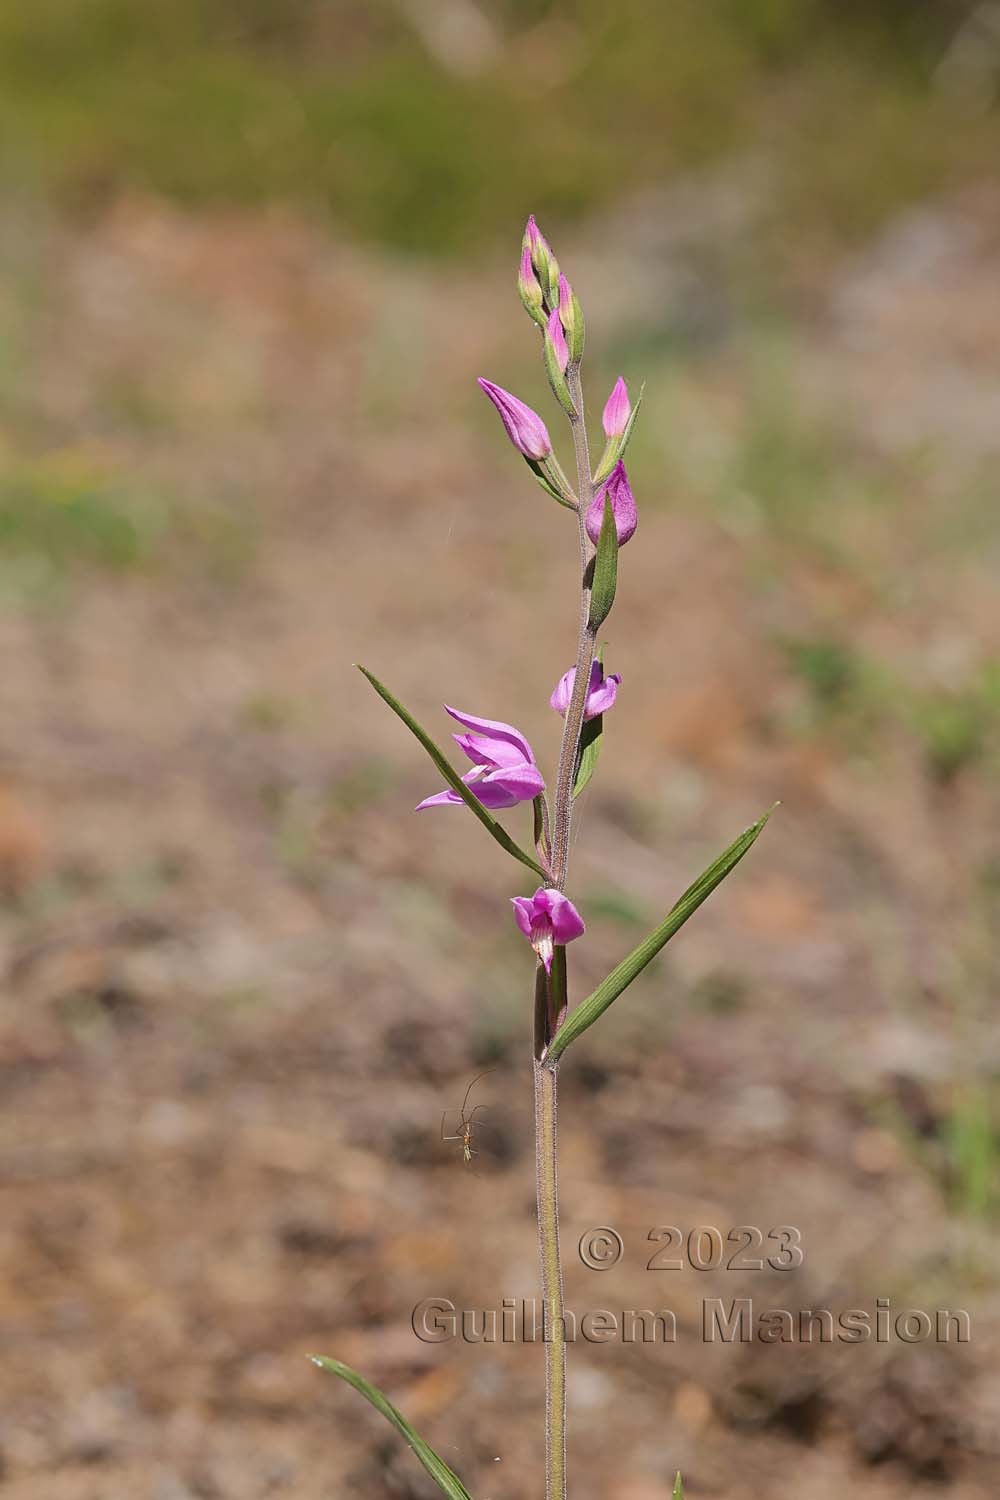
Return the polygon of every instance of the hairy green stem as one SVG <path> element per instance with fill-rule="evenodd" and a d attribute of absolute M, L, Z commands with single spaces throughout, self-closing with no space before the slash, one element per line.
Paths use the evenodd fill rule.
<path fill-rule="evenodd" d="M 558 766 L 553 818 L 553 836 L 551 870 L 554 886 L 560 890 L 564 887 L 567 875 L 573 803 L 572 791 L 589 678 L 596 647 L 596 635 L 589 625 L 591 588 L 588 573 L 594 550 L 586 531 L 586 515 L 593 498 L 589 451 L 584 413 L 584 402 L 579 367 L 571 365 L 567 372 L 567 380 L 576 412 L 572 425 L 577 471 L 579 504 L 577 512 L 581 576 L 580 617 L 575 679 L 565 719 Z"/>
<path fill-rule="evenodd" d="M 545 1320 L 546 1379 L 546 1500 L 566 1500 L 566 1364 L 565 1325 L 560 1247 L 557 1158 L 558 1067 L 539 1060 L 566 1013 L 565 949 L 557 949 L 550 980 L 540 964 L 536 976 L 534 1084 L 537 1204 L 542 1296 Z M 573 802 L 572 793 L 587 691 L 596 642 L 589 623 L 591 590 L 589 578 L 593 549 L 585 529 L 586 513 L 594 496 L 579 366 L 573 363 L 566 372 L 575 415 L 571 420 L 577 471 L 577 513 L 580 559 L 580 617 L 575 679 L 562 736 L 553 809 L 550 869 L 554 888 L 563 889 L 567 879 Z"/>
<path fill-rule="evenodd" d="M 536 1060 L 534 1064 L 537 1197 L 546 1365 L 546 1500 L 566 1500 L 566 1350 L 559 1224 L 557 1166 L 557 1070 Z"/>

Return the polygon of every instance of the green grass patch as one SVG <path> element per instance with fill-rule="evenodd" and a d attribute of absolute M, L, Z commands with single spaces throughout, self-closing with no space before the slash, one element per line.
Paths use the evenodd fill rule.
<path fill-rule="evenodd" d="M 732 149 L 763 148 L 778 158 L 779 203 L 771 250 L 791 224 L 800 236 L 810 223 L 838 236 L 867 229 L 891 208 L 990 161 L 996 123 L 950 115 L 931 87 L 933 69 L 957 23 L 949 6 L 893 7 L 891 24 L 863 6 L 818 0 L 672 0 L 670 6 L 623 0 L 611 12 L 596 0 L 580 0 L 559 31 L 548 6 L 516 0 L 487 7 L 497 38 L 492 57 L 476 72 L 449 65 L 391 0 L 250 0 L 8 0 L 0 12 L 0 174 L 77 202 L 121 188 L 150 189 L 193 203 L 290 201 L 327 214 L 353 232 L 411 251 L 460 254 L 512 232 L 530 208 L 544 214 L 548 225 L 615 201 L 623 191 L 705 162 Z"/>

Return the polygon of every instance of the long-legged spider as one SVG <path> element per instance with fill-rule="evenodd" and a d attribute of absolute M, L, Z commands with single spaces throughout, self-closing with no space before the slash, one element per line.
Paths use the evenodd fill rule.
<path fill-rule="evenodd" d="M 441 1141 L 461 1141 L 464 1161 L 471 1165 L 472 1158 L 479 1154 L 472 1146 L 473 1129 L 482 1127 L 485 1123 L 476 1118 L 478 1112 L 487 1108 L 485 1104 L 477 1104 L 472 1110 L 467 1112 L 468 1101 L 473 1087 L 479 1080 L 496 1070 L 490 1069 L 476 1076 L 470 1083 L 466 1091 L 460 1113 L 459 1133 L 445 1134 L 445 1126 L 448 1114 L 455 1110 L 445 1110 L 442 1115 L 441 1128 Z"/>

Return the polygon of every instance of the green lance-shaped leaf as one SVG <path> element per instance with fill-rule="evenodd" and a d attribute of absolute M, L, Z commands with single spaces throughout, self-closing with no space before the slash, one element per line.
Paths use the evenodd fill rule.
<path fill-rule="evenodd" d="M 468 788 L 450 764 L 443 752 L 404 707 L 374 675 L 359 663 L 358 668 L 383 700 L 402 721 L 424 748 L 447 782 L 460 796 L 491 835 L 503 849 L 547 882 L 551 878 L 540 864 L 518 845 Z"/>
<path fill-rule="evenodd" d="M 676 1474 L 672 1492 L 672 1500 L 684 1500 L 684 1491 L 682 1477 L 679 1470 Z"/>
<path fill-rule="evenodd" d="M 339 1377 L 355 1389 L 396 1428 L 412 1449 L 421 1463 L 434 1480 L 443 1494 L 451 1500 L 471 1500 L 469 1493 L 455 1473 L 414 1430 L 402 1415 L 379 1390 L 350 1367 L 334 1359 L 311 1355 L 313 1362 L 320 1368 Z"/>
<path fill-rule="evenodd" d="M 619 437 L 610 439 L 607 444 L 599 465 L 593 476 L 593 481 L 595 488 L 609 476 L 617 461 L 623 457 L 629 444 L 643 398 L 644 384 L 630 413 L 628 421 L 623 432 Z"/>
<path fill-rule="evenodd" d="M 552 1041 L 546 1056 L 547 1062 L 554 1063 L 572 1042 L 595 1022 L 658 953 L 710 894 L 726 877 L 750 849 L 769 818 L 772 808 L 735 840 L 699 877 L 676 902 L 663 922 L 611 972 L 598 988 L 571 1013 Z"/>
<path fill-rule="evenodd" d="M 603 729 L 603 715 L 598 715 L 583 724 L 580 741 L 576 774 L 572 791 L 572 795 L 574 799 L 580 795 L 589 783 L 596 769 L 602 743 Z"/>
<path fill-rule="evenodd" d="M 591 631 L 598 630 L 609 614 L 614 602 L 617 584 L 618 544 L 617 527 L 610 498 L 605 494 L 603 518 L 594 561 L 588 626 Z"/>
<path fill-rule="evenodd" d="M 574 799 L 579 796 L 591 780 L 596 769 L 602 744 L 603 730 L 603 714 L 583 722 L 578 753 L 572 795 Z M 596 658 L 603 666 L 604 656 L 603 645 L 596 654 Z"/>

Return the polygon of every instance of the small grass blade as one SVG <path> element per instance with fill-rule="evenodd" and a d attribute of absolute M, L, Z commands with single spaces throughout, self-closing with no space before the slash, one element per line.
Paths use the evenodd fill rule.
<path fill-rule="evenodd" d="M 450 764 L 443 752 L 404 707 L 375 676 L 362 665 L 355 664 L 383 700 L 401 720 L 421 744 L 451 788 L 456 791 L 495 840 L 505 851 L 533 871 L 547 883 L 551 877 L 534 858 L 518 845 L 468 788 Z"/>
<path fill-rule="evenodd" d="M 679 1470 L 676 1474 L 672 1494 L 672 1500 L 684 1500 L 684 1491 L 681 1473 Z"/>
<path fill-rule="evenodd" d="M 554 1064 L 570 1043 L 593 1024 L 657 954 L 750 849 L 770 817 L 773 807 L 738 837 L 702 874 L 684 893 L 671 909 L 663 923 L 623 960 L 593 993 L 572 1012 L 553 1040 L 546 1054 L 546 1061 Z"/>
<path fill-rule="evenodd" d="M 379 1390 L 350 1367 L 334 1359 L 320 1356 L 310 1356 L 314 1364 L 348 1383 L 355 1389 L 398 1430 L 448 1500 L 472 1500 L 470 1495 L 456 1474 L 418 1435 L 402 1415 Z"/>

